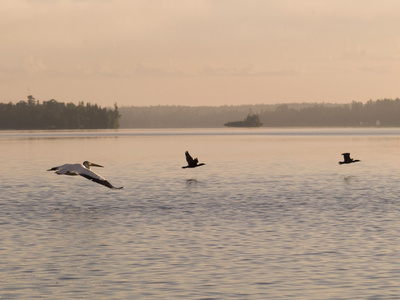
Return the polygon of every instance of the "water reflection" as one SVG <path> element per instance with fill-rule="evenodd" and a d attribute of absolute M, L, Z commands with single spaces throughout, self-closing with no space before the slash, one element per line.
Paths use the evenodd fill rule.
<path fill-rule="evenodd" d="M 347 175 L 349 176 L 344 176 L 344 180 L 346 183 L 350 183 L 353 179 L 353 176 L 351 176 Z"/>
<path fill-rule="evenodd" d="M 81 299 L 308 299 L 349 299 L 396 298 L 400 291 L 395 262 L 400 260 L 400 235 L 399 231 L 400 205 L 398 198 L 400 136 L 355 134 L 334 136 L 334 129 L 324 136 L 324 130 L 288 130 L 234 131 L 197 129 L 184 131 L 184 139 L 180 130 L 120 135 L 115 139 L 95 133 L 100 138 L 88 139 L 62 137 L 2 141 L 0 205 L 0 261 L 1 265 L 0 298 Z M 80 161 L 90 159 L 104 163 L 104 176 L 127 186 L 117 193 L 86 181 L 53 176 L 44 170 L 57 161 Z M 211 165 L 194 171 L 181 169 L 182 149 L 194 149 Z M 336 158 L 341 149 L 349 149 L 363 159 L 363 163 L 339 166 Z"/>
<path fill-rule="evenodd" d="M 198 184 L 200 182 L 196 179 L 192 178 L 190 179 L 186 179 L 186 182 L 187 186 L 194 186 Z"/>

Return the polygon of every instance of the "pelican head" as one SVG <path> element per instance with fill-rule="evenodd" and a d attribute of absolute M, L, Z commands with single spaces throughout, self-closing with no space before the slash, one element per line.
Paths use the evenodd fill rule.
<path fill-rule="evenodd" d="M 83 164 L 87 169 L 90 169 L 91 166 L 98 167 L 102 167 L 104 166 L 93 163 L 89 161 L 84 161 Z"/>

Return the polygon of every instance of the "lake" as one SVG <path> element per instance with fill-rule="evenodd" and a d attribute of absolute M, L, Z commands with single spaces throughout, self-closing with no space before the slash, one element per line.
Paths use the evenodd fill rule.
<path fill-rule="evenodd" d="M 1 149 L 0 230 L 0 299 L 322 299 L 400 299 L 400 213 L 399 188 L 400 176 L 400 129 L 265 129 L 221 129 L 92 130 L 88 131 L 1 131 L 0 136 Z M 100 164 L 105 168 L 92 168 L 116 186 L 124 186 L 123 190 L 112 190 L 79 176 L 60 176 L 45 170 L 67 163 L 80 163 L 87 160 Z M 186 149 L 206 165 L 193 169 L 183 169 Z M 352 157 L 362 161 L 353 164 L 339 165 L 343 152 L 350 152 Z"/>

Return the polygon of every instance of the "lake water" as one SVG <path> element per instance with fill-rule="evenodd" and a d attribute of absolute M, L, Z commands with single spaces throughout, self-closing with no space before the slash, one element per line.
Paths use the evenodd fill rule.
<path fill-rule="evenodd" d="M 82 131 L 4 131 L 0 133 L 1 154 L 0 191 L 0 299 L 323 299 L 400 299 L 400 129 L 221 129 Z M 123 190 L 112 190 L 81 177 L 59 176 L 45 170 L 66 163 L 75 163 L 87 160 L 106 166 L 95 170 L 116 186 L 124 186 Z M 186 163 L 184 154 L 186 150 L 207 165 L 194 169 L 181 169 Z M 348 165 L 339 165 L 343 151 L 362 161 Z"/>

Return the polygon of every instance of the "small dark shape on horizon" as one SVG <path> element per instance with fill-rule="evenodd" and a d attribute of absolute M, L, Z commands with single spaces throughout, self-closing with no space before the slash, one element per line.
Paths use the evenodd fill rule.
<path fill-rule="evenodd" d="M 197 158 L 193 159 L 189 153 L 190 152 L 186 151 L 185 154 L 188 165 L 189 166 L 182 166 L 182 168 L 194 168 L 200 166 L 205 165 L 204 163 L 200 163 L 199 165 L 198 160 Z"/>
<path fill-rule="evenodd" d="M 242 121 L 238 121 L 228 122 L 224 124 L 224 126 L 231 127 L 260 127 L 263 125 L 259 118 L 259 116 L 255 114 L 251 115 L 249 114 L 246 118 L 246 119 Z"/>
<path fill-rule="evenodd" d="M 350 158 L 350 153 L 342 153 L 343 157 L 344 157 L 344 161 L 343 162 L 339 162 L 339 164 L 348 164 L 356 162 L 360 162 L 360 160 L 356 159 L 354 159 Z"/>

